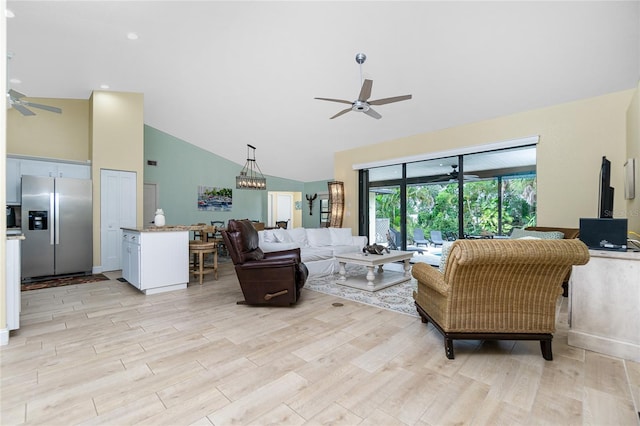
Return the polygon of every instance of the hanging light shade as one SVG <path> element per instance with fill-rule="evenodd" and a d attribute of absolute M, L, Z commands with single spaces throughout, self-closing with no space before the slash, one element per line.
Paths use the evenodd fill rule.
<path fill-rule="evenodd" d="M 255 160 L 255 147 L 247 143 L 247 160 L 243 168 L 238 176 L 236 176 L 236 189 L 266 190 L 266 180 Z"/>
<path fill-rule="evenodd" d="M 340 181 L 328 182 L 329 202 L 329 214 L 328 227 L 339 228 L 342 226 L 344 207 L 344 184 Z"/>

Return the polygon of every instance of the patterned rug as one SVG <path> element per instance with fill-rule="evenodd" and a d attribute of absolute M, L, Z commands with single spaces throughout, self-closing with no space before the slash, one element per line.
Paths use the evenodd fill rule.
<path fill-rule="evenodd" d="M 341 285 L 335 283 L 338 277 L 338 274 L 319 277 L 313 277 L 309 279 L 305 285 L 305 288 L 322 293 L 333 295 L 341 298 L 398 312 L 408 315 L 418 317 L 413 298 L 413 292 L 417 287 L 415 279 L 389 287 L 378 291 L 372 292 L 357 289 Z M 366 269 L 355 268 L 347 272 L 347 277 L 366 273 Z"/>
<path fill-rule="evenodd" d="M 45 288 L 56 287 L 79 284 L 90 283 L 108 280 L 110 279 L 102 274 L 94 274 L 96 275 L 75 276 L 58 278 L 21 284 L 21 291 L 27 291 L 41 289 Z"/>

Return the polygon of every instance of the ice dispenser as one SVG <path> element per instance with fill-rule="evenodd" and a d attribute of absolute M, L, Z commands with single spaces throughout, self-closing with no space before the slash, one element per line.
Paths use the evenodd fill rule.
<path fill-rule="evenodd" d="M 28 214 L 29 224 L 28 223 L 29 230 L 48 230 L 48 211 L 32 211 L 30 210 Z"/>

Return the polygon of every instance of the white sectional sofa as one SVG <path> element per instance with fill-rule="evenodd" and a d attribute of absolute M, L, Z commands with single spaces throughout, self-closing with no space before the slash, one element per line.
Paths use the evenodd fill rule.
<path fill-rule="evenodd" d="M 349 252 L 361 252 L 363 247 L 367 244 L 367 236 L 353 236 L 351 228 L 295 228 L 293 229 L 278 229 L 258 231 L 259 239 L 259 247 L 265 252 L 270 252 L 295 248 L 300 248 L 302 262 L 307 266 L 310 276 L 316 276 L 332 274 L 338 272 L 339 265 L 334 255 Z"/>

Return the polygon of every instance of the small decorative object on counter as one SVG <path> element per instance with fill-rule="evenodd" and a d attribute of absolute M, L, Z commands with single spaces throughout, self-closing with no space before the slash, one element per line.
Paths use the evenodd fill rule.
<path fill-rule="evenodd" d="M 155 213 L 154 222 L 155 226 L 164 226 L 166 222 L 165 219 L 164 213 L 162 209 L 157 209 Z"/>

